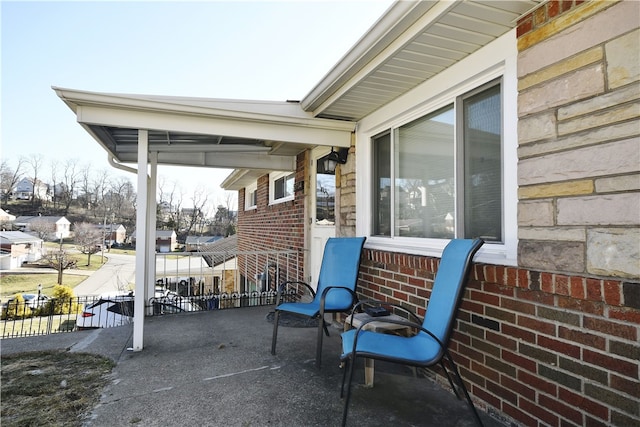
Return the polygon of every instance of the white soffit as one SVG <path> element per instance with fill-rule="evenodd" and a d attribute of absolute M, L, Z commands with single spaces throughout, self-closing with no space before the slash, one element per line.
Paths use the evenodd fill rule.
<path fill-rule="evenodd" d="M 516 26 L 518 18 L 545 0 L 507 0 L 459 1 L 421 1 L 417 2 L 401 1 L 394 3 L 378 21 L 307 96 L 301 102 L 302 108 L 318 117 L 357 121 L 421 84 L 512 29 Z"/>

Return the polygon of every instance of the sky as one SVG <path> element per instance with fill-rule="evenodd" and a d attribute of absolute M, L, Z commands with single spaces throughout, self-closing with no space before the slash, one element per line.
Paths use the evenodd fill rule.
<path fill-rule="evenodd" d="M 42 154 L 44 158 L 43 178 L 50 176 L 50 162 L 72 159 L 97 171 L 106 170 L 114 177 L 125 176 L 136 186 L 136 176 L 115 170 L 108 164 L 106 151 L 76 123 L 74 114 L 56 95 L 51 86 L 99 92 L 281 101 L 302 99 L 382 15 L 391 4 L 392 0 L 292 1 L 70 1 L 66 2 L 0 1 L 1 41 L 0 120 L 1 134 L 0 157 L 14 167 L 20 157 Z M 204 189 L 216 205 L 228 198 L 219 185 L 232 170 L 158 166 L 159 177 L 168 183 L 177 183 L 187 196 L 197 189 Z"/>

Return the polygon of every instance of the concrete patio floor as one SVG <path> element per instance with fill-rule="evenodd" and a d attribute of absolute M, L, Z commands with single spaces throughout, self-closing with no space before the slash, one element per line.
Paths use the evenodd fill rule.
<path fill-rule="evenodd" d="M 58 348 L 105 355 L 117 361 L 110 382 L 86 426 L 340 426 L 343 406 L 340 391 L 342 372 L 339 366 L 340 328 L 330 328 L 331 337 L 324 339 L 322 370 L 317 370 L 314 365 L 316 330 L 311 328 L 280 327 L 276 356 L 270 354 L 272 324 L 265 319 L 273 307 L 250 307 L 149 318 L 145 320 L 144 351 L 130 352 L 132 326 L 36 337 L 1 340 L 1 354 Z M 357 368 L 348 421 L 349 426 L 476 426 L 472 414 L 464 402 L 457 400 L 453 394 L 428 379 L 414 377 L 412 369 L 376 361 L 375 384 L 373 388 L 363 388 L 364 376 L 362 363 Z M 505 425 L 480 411 L 486 427 Z"/>

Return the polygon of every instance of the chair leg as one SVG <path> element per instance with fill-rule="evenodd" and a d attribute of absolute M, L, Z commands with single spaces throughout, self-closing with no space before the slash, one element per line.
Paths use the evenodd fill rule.
<path fill-rule="evenodd" d="M 458 390 L 458 388 L 454 383 L 449 372 L 444 363 L 444 358 L 440 359 L 440 364 L 446 377 L 447 377 L 449 383 L 457 399 L 463 399 Z"/>
<path fill-rule="evenodd" d="M 319 370 L 321 366 L 322 347 L 323 339 L 323 330 L 328 334 L 324 320 L 322 315 L 319 319 L 319 322 L 317 334 L 316 360 L 316 366 Z"/>
<path fill-rule="evenodd" d="M 347 371 L 349 370 L 350 363 L 349 362 L 350 360 L 351 359 L 347 358 L 341 361 L 342 364 L 341 367 L 343 371 L 341 387 L 340 398 L 344 398 L 344 388 Z"/>
<path fill-rule="evenodd" d="M 327 323 L 323 320 L 322 325 L 323 323 L 323 329 L 326 336 L 329 337 L 330 335 L 330 334 L 327 327 Z"/>
<path fill-rule="evenodd" d="M 347 384 L 347 392 L 344 403 L 342 422 L 342 427 L 346 426 L 347 417 L 348 413 L 348 409 L 350 401 L 351 390 L 354 371 L 355 369 L 356 359 L 353 353 L 350 358 L 346 360 L 349 368 L 349 378 Z"/>
<path fill-rule="evenodd" d="M 456 365 L 448 352 L 447 351 L 446 357 L 451 367 L 451 371 L 452 371 L 460 388 L 461 388 L 467 402 L 472 411 L 477 422 L 480 427 L 484 427 L 482 421 L 468 392 L 461 376 L 460 375 Z M 455 386 L 454 391 L 455 393 Z"/>
<path fill-rule="evenodd" d="M 275 310 L 274 317 L 274 326 L 273 330 L 272 341 L 271 354 L 274 355 L 276 354 L 276 348 L 277 336 L 279 320 L 279 314 L 280 314 L 279 310 Z"/>

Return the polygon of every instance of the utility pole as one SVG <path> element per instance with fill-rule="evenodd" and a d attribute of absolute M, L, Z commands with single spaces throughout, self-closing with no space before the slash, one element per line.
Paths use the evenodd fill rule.
<path fill-rule="evenodd" d="M 101 264 L 104 264 L 104 249 L 106 234 L 106 224 L 107 216 L 105 211 L 103 226 L 103 229 L 101 247 Z"/>

